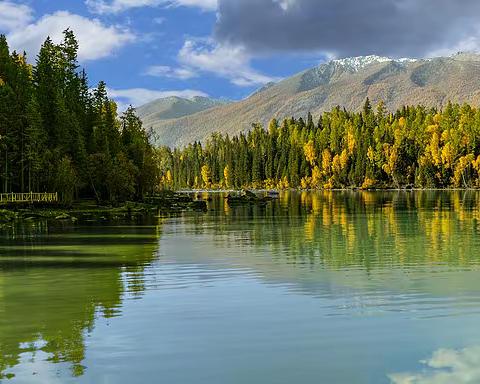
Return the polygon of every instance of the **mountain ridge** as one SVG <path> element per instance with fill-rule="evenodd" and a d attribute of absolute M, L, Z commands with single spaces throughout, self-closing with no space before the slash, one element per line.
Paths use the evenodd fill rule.
<path fill-rule="evenodd" d="M 375 104 L 383 100 L 388 110 L 393 111 L 405 105 L 420 104 L 429 107 L 441 107 L 449 101 L 462 103 L 467 102 L 475 105 L 480 103 L 480 54 L 471 52 L 460 52 L 452 56 L 423 59 L 394 59 L 377 56 L 367 56 L 334 60 L 304 71 L 276 83 L 264 86 L 243 100 L 213 107 L 177 118 L 158 121 L 147 120 L 147 124 L 154 128 L 159 138 L 158 144 L 176 147 L 184 146 L 193 141 L 204 141 L 214 132 L 234 134 L 250 129 L 252 123 L 260 123 L 266 125 L 271 118 L 281 119 L 292 116 L 303 117 L 310 111 L 316 118 L 323 112 L 339 106 L 356 111 L 360 109 L 367 97 Z"/>
<path fill-rule="evenodd" d="M 193 114 L 218 106 L 227 104 L 231 101 L 224 99 L 215 99 L 203 96 L 195 96 L 191 98 L 185 98 L 177 96 L 171 96 L 163 98 L 157 99 L 150 102 L 137 108 L 137 112 L 147 126 L 158 121 L 180 118 L 189 115 Z"/>

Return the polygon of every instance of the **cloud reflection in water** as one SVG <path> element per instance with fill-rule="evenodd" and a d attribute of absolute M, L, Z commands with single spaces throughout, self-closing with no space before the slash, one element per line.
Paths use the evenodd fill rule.
<path fill-rule="evenodd" d="M 400 373 L 388 375 L 393 384 L 469 384 L 480 383 L 480 346 L 473 346 L 461 350 L 445 349 L 440 349 L 434 352 L 433 356 L 427 360 L 421 361 L 427 368 L 420 373 Z"/>

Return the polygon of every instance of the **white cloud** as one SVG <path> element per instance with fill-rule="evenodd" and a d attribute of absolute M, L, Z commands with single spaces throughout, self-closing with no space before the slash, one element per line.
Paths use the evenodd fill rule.
<path fill-rule="evenodd" d="M 217 9 L 218 4 L 218 0 L 174 0 L 176 1 L 172 1 L 172 3 L 177 5 L 178 6 L 184 6 L 199 7 L 205 10 L 209 10 L 213 11 Z"/>
<path fill-rule="evenodd" d="M 84 0 L 91 12 L 100 14 L 111 13 L 117 13 L 125 11 L 132 8 L 166 6 L 183 6 L 196 7 L 208 11 L 215 11 L 217 8 L 217 0 L 114 0 L 110 1 L 102 0 Z"/>
<path fill-rule="evenodd" d="M 456 43 L 452 45 L 445 45 L 442 47 L 431 51 L 427 53 L 426 57 L 431 57 L 448 56 L 460 52 L 478 52 L 480 49 L 480 27 L 476 27 L 470 36 L 465 37 Z"/>
<path fill-rule="evenodd" d="M 435 352 L 431 359 L 421 362 L 428 366 L 431 370 L 420 373 L 409 373 L 393 374 L 389 376 L 390 380 L 394 384 L 467 384 L 480 382 L 480 346 L 467 348 L 461 350 L 441 349 Z"/>
<path fill-rule="evenodd" d="M 158 25 L 161 25 L 165 23 L 166 19 L 167 18 L 161 17 L 157 17 L 153 19 L 153 22 Z"/>
<path fill-rule="evenodd" d="M 294 5 L 296 5 L 296 0 L 273 0 L 278 3 L 279 3 L 280 7 L 284 10 L 282 11 L 287 11 Z"/>
<path fill-rule="evenodd" d="M 7 37 L 10 44 L 14 49 L 21 51 L 25 50 L 31 58 L 35 56 L 44 40 L 49 36 L 57 43 L 62 40 L 62 33 L 65 29 L 69 28 L 73 30 L 79 42 L 79 60 L 82 61 L 94 60 L 106 57 L 112 54 L 116 49 L 120 48 L 126 44 L 135 40 L 135 35 L 128 30 L 115 26 L 107 26 L 97 19 L 89 19 L 82 16 L 70 13 L 66 11 L 58 11 L 53 14 L 45 15 L 36 22 L 11 31 Z"/>
<path fill-rule="evenodd" d="M 130 105 L 137 107 L 141 106 L 151 101 L 161 98 L 176 96 L 190 99 L 196 96 L 202 96 L 206 97 L 209 95 L 201 91 L 188 89 L 186 90 L 175 90 L 165 91 L 153 90 L 142 88 L 134 88 L 132 89 L 125 89 L 121 90 L 115 89 L 108 89 L 108 93 L 118 104 L 120 110 L 125 110 Z"/>
<path fill-rule="evenodd" d="M 173 68 L 169 66 L 162 66 L 151 66 L 146 70 L 145 75 L 156 77 L 174 78 L 176 79 L 185 80 L 193 78 L 198 76 L 196 72 L 191 69 L 186 67 Z"/>
<path fill-rule="evenodd" d="M 16 4 L 9 1 L 0 1 L 0 31 L 10 31 L 24 26 L 31 22 L 33 18 L 33 10 L 26 5 L 22 4 Z"/>
<path fill-rule="evenodd" d="M 186 40 L 178 55 L 178 59 L 181 65 L 194 71 L 200 71 L 212 73 L 224 78 L 228 79 L 234 84 L 240 86 L 253 86 L 279 80 L 260 73 L 252 68 L 250 65 L 251 56 L 242 47 L 234 46 L 220 45 L 209 39 L 202 40 Z"/>

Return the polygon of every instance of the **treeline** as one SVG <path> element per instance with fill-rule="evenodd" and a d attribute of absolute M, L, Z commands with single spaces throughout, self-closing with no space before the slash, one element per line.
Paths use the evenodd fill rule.
<path fill-rule="evenodd" d="M 98 200 L 119 201 L 141 197 L 155 186 L 158 173 L 155 158 L 155 152 L 144 129 L 132 108 L 128 109 L 120 118 L 117 114 L 117 105 L 108 97 L 105 83 L 100 82 L 96 89 L 90 91 L 86 73 L 80 69 L 77 61 L 78 43 L 72 31 L 66 29 L 62 44 L 55 44 L 48 38 L 42 46 L 34 65 L 29 64 L 25 54 L 11 53 L 5 36 L 0 36 L 0 192 L 59 192 L 63 201 L 68 202 L 77 197 L 94 197 Z"/>
<path fill-rule="evenodd" d="M 368 98 L 361 112 L 350 112 L 338 107 L 324 114 L 315 123 L 310 113 L 307 120 L 290 118 L 280 124 L 273 118 L 267 129 L 255 123 L 250 132 L 231 137 L 214 134 L 203 147 L 198 141 L 181 150 L 177 149 L 161 148 L 160 153 L 161 182 L 165 188 L 281 188 L 326 189 L 356 187 L 365 189 L 414 187 L 423 188 L 469 188 L 480 187 L 480 110 L 469 105 L 448 104 L 443 110 L 431 109 L 420 106 L 405 107 L 394 113 L 388 113 L 382 102 L 373 109 Z"/>

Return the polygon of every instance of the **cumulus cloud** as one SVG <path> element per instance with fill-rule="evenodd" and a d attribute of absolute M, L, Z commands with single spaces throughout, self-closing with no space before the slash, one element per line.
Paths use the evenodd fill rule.
<path fill-rule="evenodd" d="M 105 0 L 86 0 L 85 2 L 90 11 L 98 14 L 113 13 L 118 13 L 134 8 L 148 7 L 165 6 L 183 6 L 196 7 L 208 11 L 214 11 L 217 7 L 217 0 L 113 0 L 109 1 Z"/>
<path fill-rule="evenodd" d="M 22 4 L 18 4 L 8 1 L 0 1 L 0 31 L 10 31 L 24 26 L 31 22 L 33 18 L 33 10 L 26 5 Z"/>
<path fill-rule="evenodd" d="M 7 37 L 10 44 L 13 48 L 21 51 L 26 50 L 30 57 L 36 56 L 41 45 L 46 38 L 50 36 L 54 42 L 60 42 L 63 36 L 62 34 L 65 29 L 69 28 L 74 31 L 79 43 L 79 60 L 84 61 L 100 59 L 111 55 L 113 51 L 135 40 L 135 35 L 129 31 L 116 26 L 107 26 L 98 20 L 94 19 L 89 19 L 82 16 L 70 13 L 66 11 L 58 11 L 56 13 L 44 16 L 34 23 L 24 26 L 9 33 Z"/>
<path fill-rule="evenodd" d="M 409 373 L 393 374 L 388 376 L 393 384 L 449 384 L 453 383 L 457 384 L 480 383 L 480 346 L 476 346 L 460 350 L 442 349 L 435 352 L 429 360 L 422 362 L 431 370 L 420 373 Z"/>
<path fill-rule="evenodd" d="M 402 57 L 407 56 L 424 56 L 435 52 L 450 53 L 460 48 L 480 49 L 480 31 L 477 26 L 480 4 L 479 0 L 464 0 L 460 3 L 456 0 L 263 0 L 219 0 L 217 23 L 215 29 L 215 38 L 221 44 L 235 46 L 243 46 L 246 50 L 255 54 L 269 52 L 330 52 L 340 57 L 373 54 Z"/>
<path fill-rule="evenodd" d="M 41 45 L 49 35 L 54 42 L 60 42 L 63 38 L 63 31 L 68 28 L 74 31 L 79 42 L 79 61 L 85 61 L 99 59 L 111 55 L 113 51 L 136 39 L 135 35 L 127 29 L 116 26 L 109 26 L 96 19 L 91 19 L 65 11 L 59 11 L 52 14 L 47 14 L 35 21 L 32 9 L 24 4 L 16 4 L 9 1 L 0 1 L 0 32 L 6 33 L 11 48 L 21 52 L 26 51 L 31 58 L 35 57 Z"/>
<path fill-rule="evenodd" d="M 199 75 L 193 70 L 189 68 L 185 67 L 181 67 L 175 68 L 168 66 L 157 65 L 159 66 L 151 66 L 146 70 L 145 75 L 156 77 L 172 78 L 176 79 L 185 80 L 193 78 Z"/>
<path fill-rule="evenodd" d="M 170 91 L 152 90 L 143 88 L 134 88 L 130 89 L 108 89 L 108 93 L 118 104 L 120 110 L 125 110 L 130 105 L 138 107 L 156 99 L 175 96 L 192 99 L 191 98 L 198 96 L 208 97 L 208 94 L 201 91 L 188 89 L 175 91 L 176 90 Z"/>
<path fill-rule="evenodd" d="M 241 46 L 222 45 L 216 43 L 210 39 L 186 40 L 178 55 L 178 60 L 185 68 L 189 68 L 194 71 L 213 73 L 218 76 L 229 79 L 234 84 L 240 86 L 250 86 L 267 83 L 278 79 L 267 76 L 255 70 L 249 65 L 252 58 L 248 52 Z"/>

